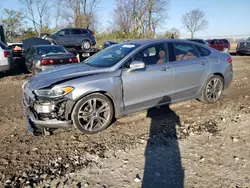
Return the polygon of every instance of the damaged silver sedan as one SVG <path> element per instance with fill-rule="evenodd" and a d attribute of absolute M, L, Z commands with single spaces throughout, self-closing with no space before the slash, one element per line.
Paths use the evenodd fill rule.
<path fill-rule="evenodd" d="M 214 103 L 220 98 L 222 91 L 228 87 L 231 83 L 233 74 L 232 69 L 232 60 L 229 54 L 219 52 L 205 45 L 183 40 L 175 40 L 162 39 L 158 40 L 150 40 L 132 41 L 113 45 L 101 51 L 83 62 L 78 64 L 66 65 L 47 71 L 42 72 L 34 76 L 23 84 L 23 102 L 29 130 L 35 134 L 48 133 L 54 129 L 59 128 L 64 128 L 75 127 L 82 132 L 90 134 L 100 132 L 109 126 L 113 120 L 127 114 L 147 109 L 154 107 L 190 99 L 198 99 L 206 103 Z"/>

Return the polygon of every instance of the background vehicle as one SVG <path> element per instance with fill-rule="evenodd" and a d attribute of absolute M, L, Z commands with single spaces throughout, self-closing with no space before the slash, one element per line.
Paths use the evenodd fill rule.
<path fill-rule="evenodd" d="M 230 50 L 231 49 L 229 41 L 225 39 L 213 39 L 208 45 L 213 48 L 219 51 L 223 51 L 228 53 Z"/>
<path fill-rule="evenodd" d="M 14 60 L 15 59 L 19 59 L 24 58 L 23 53 L 24 52 L 23 48 L 23 44 L 21 43 L 7 43 L 8 47 L 12 50 Z"/>
<path fill-rule="evenodd" d="M 0 72 L 7 71 L 11 69 L 12 67 L 13 69 L 13 59 L 11 50 L 9 49 L 7 45 L 0 41 Z"/>
<path fill-rule="evenodd" d="M 88 50 L 93 46 L 97 43 L 96 42 L 94 34 L 91 30 L 87 29 L 79 28 L 64 28 L 66 29 L 62 29 L 48 36 L 45 36 L 49 39 L 47 40 L 52 40 L 56 42 L 57 44 L 65 46 L 67 48 L 75 48 L 79 49 Z"/>
<path fill-rule="evenodd" d="M 239 43 L 238 44 L 236 50 L 236 54 L 241 55 L 250 55 L 250 41 L 244 41 Z"/>
<path fill-rule="evenodd" d="M 201 44 L 208 44 L 204 41 L 206 40 L 200 39 L 187 39 L 187 40 L 200 43 Z"/>
<path fill-rule="evenodd" d="M 118 118 L 124 115 L 153 107 L 185 100 L 190 99 L 199 99 L 206 103 L 214 103 L 220 98 L 222 91 L 228 87 L 232 80 L 232 60 L 230 55 L 225 53 L 221 53 L 209 47 L 194 42 L 183 40 L 170 40 L 163 39 L 159 40 L 145 40 L 128 42 L 115 45 L 101 51 L 84 62 L 68 67 L 62 67 L 53 71 L 43 72 L 33 77 L 23 85 L 24 97 L 24 103 L 28 125 L 32 130 L 66 127 L 72 127 L 71 123 L 82 132 L 92 134 L 103 130 L 108 127 L 114 118 Z"/>
<path fill-rule="evenodd" d="M 23 43 L 25 51 L 25 63 L 28 71 L 33 73 L 34 74 L 45 70 L 52 69 L 61 65 L 69 64 L 74 63 L 78 63 L 78 60 L 74 54 L 68 52 L 63 46 L 57 45 L 51 45 L 49 41 L 38 38 L 34 38 L 32 39 L 27 39 L 23 41 Z M 40 45 L 35 45 L 38 44 Z"/>
<path fill-rule="evenodd" d="M 106 48 L 112 45 L 117 44 L 119 44 L 117 42 L 109 41 L 105 41 L 103 45 L 103 48 Z"/>

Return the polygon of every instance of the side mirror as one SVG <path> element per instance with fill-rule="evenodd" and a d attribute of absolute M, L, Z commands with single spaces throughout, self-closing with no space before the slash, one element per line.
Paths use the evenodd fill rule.
<path fill-rule="evenodd" d="M 128 72 L 133 72 L 137 70 L 144 69 L 146 67 L 144 62 L 140 61 L 133 61 L 130 65 L 130 69 L 129 67 Z"/>

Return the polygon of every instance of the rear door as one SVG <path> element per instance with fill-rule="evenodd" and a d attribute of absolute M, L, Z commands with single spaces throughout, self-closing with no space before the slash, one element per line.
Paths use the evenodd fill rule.
<path fill-rule="evenodd" d="M 72 42 L 73 40 L 74 44 L 79 45 L 81 44 L 85 36 L 83 32 L 82 33 L 82 29 L 72 29 L 71 32 L 72 38 Z"/>
<path fill-rule="evenodd" d="M 203 85 L 206 80 L 210 67 L 210 62 L 208 58 L 201 56 L 200 51 L 196 47 L 196 46 L 190 43 L 182 42 L 173 42 L 175 43 L 170 43 L 169 48 L 175 56 L 173 59 L 172 63 L 174 71 L 174 78 L 173 95 L 175 101 L 183 100 L 195 97 Z"/>
<path fill-rule="evenodd" d="M 173 86 L 173 71 L 172 66 L 169 62 L 168 58 L 167 43 L 160 43 L 146 47 L 131 58 L 131 59 L 125 64 L 129 66 L 130 63 L 135 60 L 144 62 L 146 65 L 145 69 L 132 72 L 127 71 L 128 68 L 126 65 L 123 69 L 122 74 L 122 78 L 124 94 L 124 100 L 125 108 L 127 112 L 131 112 L 135 111 L 149 108 L 160 104 L 167 103 L 171 101 Z"/>

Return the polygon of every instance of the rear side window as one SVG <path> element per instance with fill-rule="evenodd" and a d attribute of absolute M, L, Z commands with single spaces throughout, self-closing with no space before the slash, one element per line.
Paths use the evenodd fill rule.
<path fill-rule="evenodd" d="M 224 39 L 223 38 L 223 42 L 227 44 L 229 44 L 228 40 Z"/>
<path fill-rule="evenodd" d="M 88 34 L 90 32 L 87 30 L 82 29 L 81 32 L 81 34 Z"/>
<path fill-rule="evenodd" d="M 194 45 L 187 43 L 173 43 L 176 59 L 176 61 L 178 61 L 188 59 L 192 59 L 200 57 L 199 56 L 199 51 L 197 51 L 197 50 L 194 46 Z"/>
<path fill-rule="evenodd" d="M 82 30 L 80 29 L 72 29 L 71 32 L 73 34 L 82 34 Z"/>
<path fill-rule="evenodd" d="M 205 48 L 198 46 L 195 47 L 199 50 L 201 56 L 204 57 L 205 56 L 209 56 L 211 53 L 211 51 Z"/>

